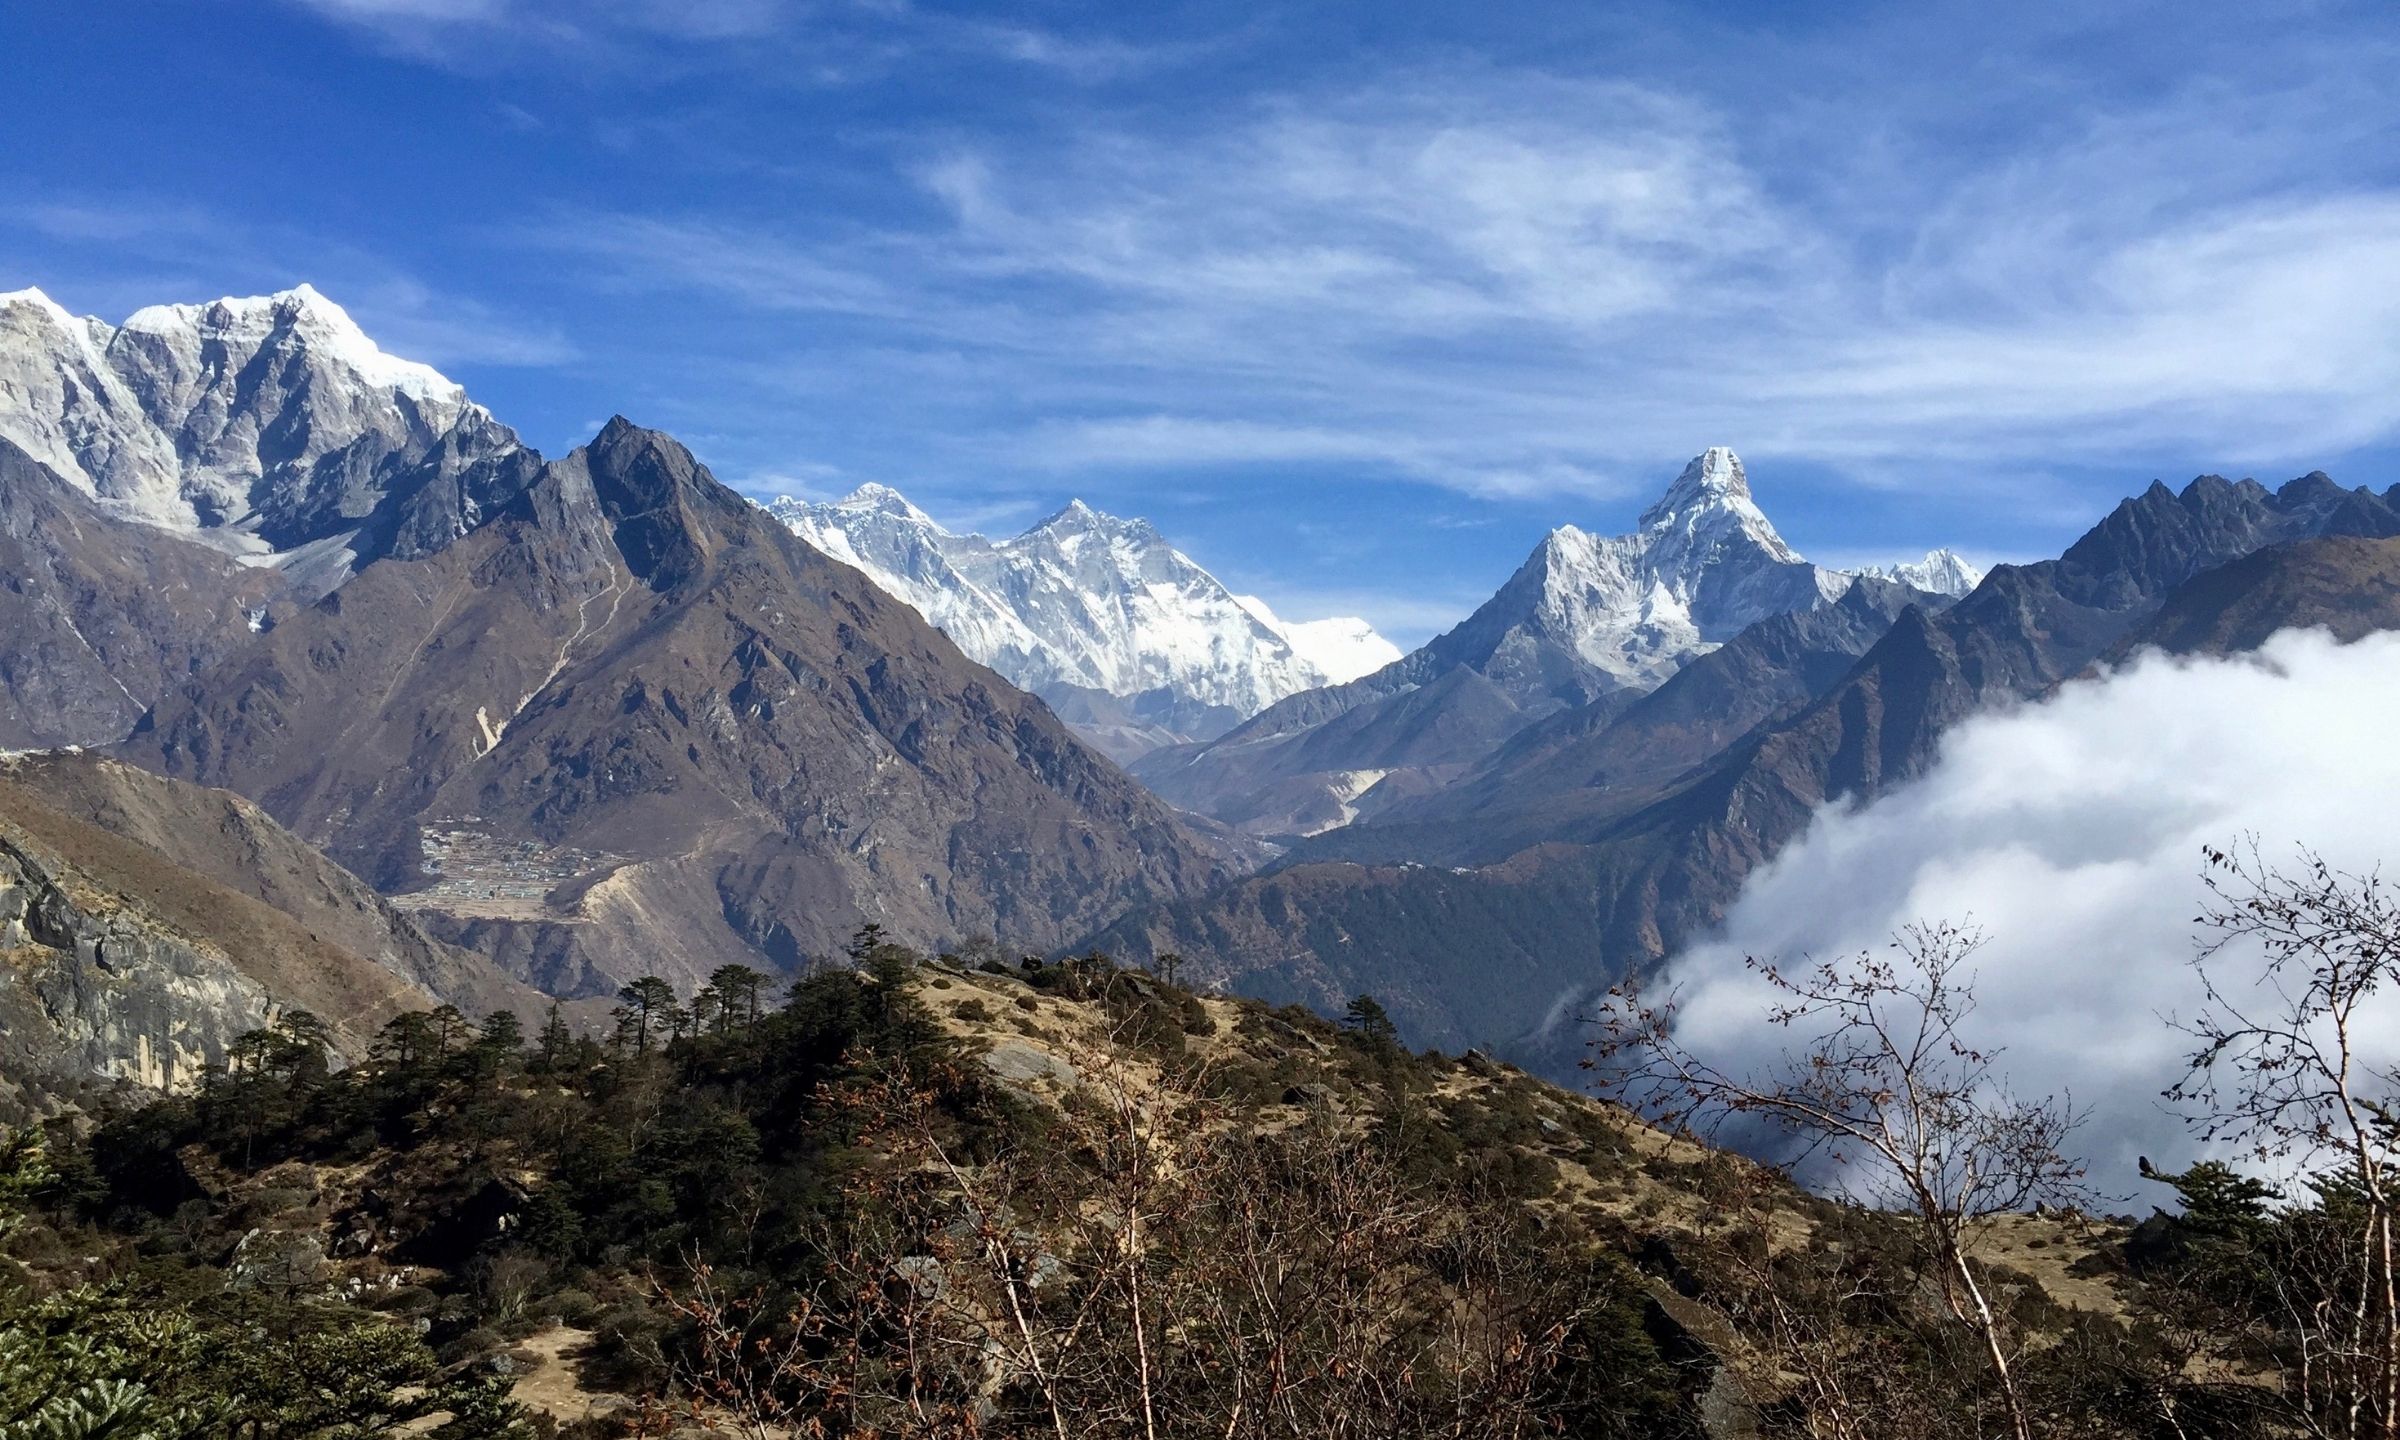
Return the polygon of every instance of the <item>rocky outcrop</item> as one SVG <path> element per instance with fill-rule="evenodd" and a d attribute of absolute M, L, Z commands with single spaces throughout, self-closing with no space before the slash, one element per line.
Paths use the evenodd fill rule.
<path fill-rule="evenodd" d="M 287 1009 L 306 1009 L 326 1022 L 337 1060 L 363 1055 L 372 1034 L 394 1014 L 435 1004 L 426 988 L 327 938 L 293 917 L 123 836 L 62 813 L 0 769 L 0 1109 L 19 1115 L 46 1112 L 119 1084 L 154 1090 L 186 1089 L 224 1057 L 228 1043 Z"/>
<path fill-rule="evenodd" d="M 153 1090 L 193 1085 L 207 1065 L 221 1061 L 230 1040 L 270 1019 L 274 1002 L 263 987 L 212 944 L 176 934 L 138 911 L 117 906 L 75 884 L 63 862 L 13 826 L 0 821 L 0 961 L 6 981 L 0 988 L 0 1100 L 21 1111 L 39 1111 L 98 1082 L 123 1082 Z"/>
<path fill-rule="evenodd" d="M 437 940 L 374 889 L 290 833 L 256 804 L 232 792 L 186 784 L 95 754 L 49 753 L 0 761 L 0 807 L 29 818 L 40 814 L 65 844 L 73 844 L 73 827 L 90 826 L 129 844 L 159 866 L 178 870 L 278 911 L 316 937 L 473 1016 L 509 1009 L 531 1024 L 547 1009 L 548 997 L 504 975 L 481 956 Z"/>

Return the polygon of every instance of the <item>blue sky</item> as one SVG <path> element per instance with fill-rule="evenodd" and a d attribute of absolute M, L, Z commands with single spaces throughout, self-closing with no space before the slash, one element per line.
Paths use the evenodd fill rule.
<path fill-rule="evenodd" d="M 73 308 L 115 318 L 142 304 L 316 283 L 392 350 L 438 364 L 545 451 L 569 449 L 614 411 L 673 431 L 740 488 L 827 496 L 879 479 L 958 527 L 1018 528 L 1072 497 L 1151 519 L 1218 574 L 1296 617 L 1356 611 L 1408 644 L 1466 613 L 1558 522 L 1617 531 L 1705 444 L 1740 450 L 1762 504 L 1804 552 L 1836 563 L 1907 556 L 1944 542 L 1985 560 L 2053 554 L 2124 492 L 2210 470 L 2277 480 L 2314 468 L 2380 488 L 2400 479 L 2400 14 L 2388 5 L 1463 5 L 1455 3 L 936 6 L 904 0 L 306 0 L 95 6 L 28 0 L 0 12 L 0 289 L 36 283 Z"/>

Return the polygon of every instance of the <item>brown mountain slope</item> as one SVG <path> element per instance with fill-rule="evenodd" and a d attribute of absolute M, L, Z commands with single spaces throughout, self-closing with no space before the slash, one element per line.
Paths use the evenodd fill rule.
<path fill-rule="evenodd" d="M 2400 627 L 2400 539 L 2330 537 L 2273 547 L 2203 574 L 2176 592 L 2156 616 L 2115 649 L 2119 658 L 2146 647 L 2174 654 L 2225 654 L 2256 649 L 2279 629 L 2321 627 L 2345 643 L 2375 632 Z"/>
<path fill-rule="evenodd" d="M 434 1004 L 428 992 L 283 913 L 128 839 L 54 809 L 35 791 L 0 772 L 0 1110 L 39 1110 L 98 1083 L 123 1081 L 159 1089 L 195 1084 L 203 1066 L 222 1059 L 227 1042 L 286 1008 L 306 1008 L 328 1021 L 337 1052 L 361 1057 L 374 1030 L 394 1014 Z"/>
<path fill-rule="evenodd" d="M 159 529 L 115 518 L 5 440 L 0 440 L 0 748 L 109 743 L 124 735 L 149 706 L 190 673 L 252 639 L 249 615 L 264 610 L 283 585 L 275 571 L 243 567 L 229 556 Z"/>
<path fill-rule="evenodd" d="M 384 559 L 168 699 L 123 748 L 135 762 L 251 795 L 283 822 L 459 938 L 560 994 L 597 994 L 642 971 L 693 980 L 726 961 L 791 965 L 833 949 L 865 920 L 921 945 L 982 933 L 1035 949 L 1061 945 L 1138 901 L 1195 892 L 1220 877 L 1217 863 L 1159 802 L 1078 742 L 1045 707 L 969 661 L 914 613 L 720 485 L 676 442 L 617 419 L 586 449 L 525 474 L 514 495 L 494 496 L 473 528 L 438 549 Z"/>
<path fill-rule="evenodd" d="M 53 753 L 20 757 L 0 766 L 0 785 L 66 819 L 96 827 L 202 879 L 280 911 L 321 941 L 373 962 L 403 981 L 476 1017 L 505 1008 L 532 1022 L 547 1008 L 547 997 L 501 973 L 481 957 L 435 940 L 369 886 L 301 841 L 251 802 L 230 792 L 175 781 L 97 755 Z"/>

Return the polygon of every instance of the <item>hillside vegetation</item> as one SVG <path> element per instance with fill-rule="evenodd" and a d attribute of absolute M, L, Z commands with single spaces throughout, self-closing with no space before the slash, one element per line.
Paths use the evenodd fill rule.
<path fill-rule="evenodd" d="M 804 977 L 778 1005 L 761 974 L 730 966 L 688 1004 L 666 986 L 631 985 L 607 1040 L 436 1011 L 395 1016 L 363 1065 L 329 1071 L 320 1028 L 302 1012 L 245 1038 L 199 1091 L 16 1135 L 8 1152 L 8 1284 L 0 1305 L 0 1433 L 56 1435 L 663 1435 L 1436 1436 L 1967 1435 L 1996 1419 L 1975 1346 L 1944 1319 L 1908 1223 L 1805 1194 L 1779 1176 L 1483 1058 L 1408 1054 L 1366 996 L 1343 1025 L 1252 1001 L 1200 996 L 1097 956 L 1065 963 L 922 960 L 866 931 L 846 967 Z M 2006 1310 L 2020 1385 L 2053 1435 L 2292 1434 L 2253 1246 L 2235 1266 L 2225 1237 L 2289 1224 L 2222 1176 L 2195 1183 L 2192 1216 L 2128 1231 L 2116 1222 L 2015 1215 L 1978 1235 L 1977 1268 Z"/>

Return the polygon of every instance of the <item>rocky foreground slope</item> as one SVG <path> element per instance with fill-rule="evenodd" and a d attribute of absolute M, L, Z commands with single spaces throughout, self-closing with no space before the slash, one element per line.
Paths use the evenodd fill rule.
<path fill-rule="evenodd" d="M 1362 1006 L 1355 1026 L 1188 990 L 1096 958 L 1049 966 L 928 960 L 860 936 L 859 967 L 811 976 L 782 1007 L 735 1003 L 653 1029 L 632 1021 L 607 1043 L 564 1034 L 437 1037 L 396 1024 L 375 1062 L 329 1077 L 296 1053 L 199 1096 L 0 1155 L 0 1207 L 40 1196 L 38 1213 L 6 1212 L 18 1266 L 70 1320 L 113 1309 L 215 1333 L 247 1325 L 322 1336 L 263 1374 L 208 1346 L 145 1356 L 146 1397 L 168 1404 L 226 1393 L 303 1408 L 314 1394 L 474 1438 L 545 1420 L 589 1434 L 893 1433 L 947 1437 L 1574 1435 L 1709 1440 L 1827 1432 L 1910 1438 L 1994 1432 L 1999 1399 L 1980 1343 L 1946 1310 L 1919 1236 L 1897 1217 L 1807 1195 L 1779 1176 L 1482 1057 L 1406 1053 Z M 2243 1327 L 2193 1303 L 2203 1227 L 2057 1215 L 2000 1215 L 1972 1227 L 1972 1262 L 2041 1433 L 2149 1437 L 2162 1404 L 2187 1419 L 2257 1417 L 2288 1396 L 2268 1350 L 2227 1365 Z M 24 1368 L 53 1355 L 30 1334 L 13 1354 Z M 2276 1435 L 2215 1424 L 2186 1433 Z"/>

